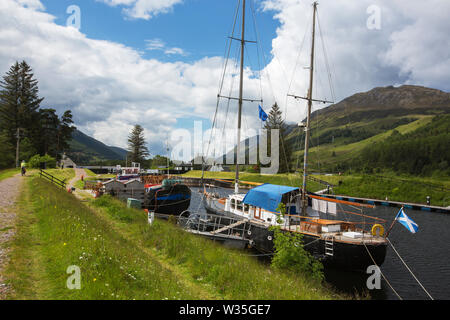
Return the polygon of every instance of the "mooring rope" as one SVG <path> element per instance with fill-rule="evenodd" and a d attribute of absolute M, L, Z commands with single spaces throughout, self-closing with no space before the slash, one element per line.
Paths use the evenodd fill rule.
<path fill-rule="evenodd" d="M 410 269 L 406 263 L 399 254 L 393 245 L 390 241 L 389 238 L 386 237 L 386 238 L 394 251 L 397 255 L 401 261 L 411 274 L 424 291 L 429 297 L 432 300 L 434 300 L 432 296 L 429 293 L 418 279 L 414 274 L 411 269 Z"/>
<path fill-rule="evenodd" d="M 377 266 L 380 273 L 386 282 L 392 290 L 400 300 L 404 300 L 401 297 L 393 287 L 388 280 L 381 270 L 381 269 L 377 264 L 374 259 L 366 245 L 364 241 L 363 240 L 363 244 L 371 259 L 375 266 Z"/>

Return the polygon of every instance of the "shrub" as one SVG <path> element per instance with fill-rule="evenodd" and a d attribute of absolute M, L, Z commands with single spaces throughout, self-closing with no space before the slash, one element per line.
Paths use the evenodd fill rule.
<path fill-rule="evenodd" d="M 303 244 L 303 234 L 291 232 L 283 232 L 279 227 L 275 226 L 270 228 L 274 233 L 274 241 L 275 253 L 272 260 L 272 267 L 279 269 L 284 269 L 296 272 L 301 272 L 306 275 L 308 275 L 319 282 L 322 282 L 324 278 L 323 271 L 323 265 L 304 249 Z"/>
<path fill-rule="evenodd" d="M 46 162 L 46 168 L 56 168 L 56 159 L 48 155 L 41 156 L 38 154 L 30 158 L 28 162 L 28 167 L 31 168 L 40 168 L 40 163 Z"/>

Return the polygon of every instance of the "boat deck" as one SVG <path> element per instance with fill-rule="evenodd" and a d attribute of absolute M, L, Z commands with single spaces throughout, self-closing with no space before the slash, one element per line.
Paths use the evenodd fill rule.
<path fill-rule="evenodd" d="M 367 232 L 360 232 L 363 236 L 359 238 L 354 238 L 343 235 L 343 232 L 334 232 L 316 233 L 301 231 L 299 225 L 292 225 L 294 226 L 281 227 L 282 230 L 293 232 L 297 232 L 308 235 L 319 237 L 324 240 L 330 241 L 332 239 L 335 241 L 350 243 L 355 244 L 384 244 L 388 241 L 383 237 L 378 236 L 374 236 Z"/>

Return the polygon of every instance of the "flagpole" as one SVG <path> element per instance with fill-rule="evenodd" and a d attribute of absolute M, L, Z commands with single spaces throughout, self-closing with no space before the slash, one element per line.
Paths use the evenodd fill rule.
<path fill-rule="evenodd" d="M 395 217 L 390 227 L 386 233 L 385 238 L 387 238 L 391 231 L 395 223 L 400 212 L 403 211 L 404 206 L 403 205 Z"/>

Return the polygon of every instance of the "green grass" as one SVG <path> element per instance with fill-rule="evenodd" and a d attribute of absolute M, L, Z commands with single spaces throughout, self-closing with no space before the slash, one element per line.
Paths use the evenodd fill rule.
<path fill-rule="evenodd" d="M 448 190 L 450 187 L 450 180 L 446 180 L 429 178 L 422 178 L 407 176 L 406 175 L 400 176 L 393 173 L 385 173 L 381 175 L 367 175 L 319 176 L 320 179 L 324 180 L 336 185 L 334 189 L 335 194 L 384 200 L 387 196 L 389 200 L 403 202 L 419 203 L 426 204 L 426 197 L 430 196 L 432 205 L 445 207 L 450 205 L 450 198 Z"/>
<path fill-rule="evenodd" d="M 12 247 L 11 262 L 7 270 L 7 276 L 14 289 L 14 293 L 11 299 L 181 299 L 202 299 L 202 295 L 192 288 L 182 284 L 176 276 L 129 241 L 113 231 L 108 223 L 96 215 L 74 197 L 63 190 L 58 189 L 42 179 L 30 179 L 23 197 L 19 214 L 18 231 Z M 80 266 L 82 290 L 69 290 L 66 286 L 68 275 L 65 270 L 72 265 Z"/>
<path fill-rule="evenodd" d="M 105 214 L 114 221 L 114 226 L 119 233 L 126 234 L 127 238 L 145 248 L 154 252 L 163 260 L 179 269 L 188 278 L 218 296 L 227 299 L 269 299 L 331 299 L 342 298 L 311 279 L 305 274 L 276 270 L 252 257 L 245 251 L 227 249 L 221 245 L 195 235 L 188 234 L 171 223 L 161 220 L 156 220 L 153 225 L 149 226 L 145 215 L 132 209 L 125 208 L 122 203 L 110 197 L 102 197 L 94 202 L 94 206 L 104 210 Z"/>
<path fill-rule="evenodd" d="M 13 168 L 15 169 L 9 169 L 1 170 L 0 173 L 0 181 L 11 177 L 19 173 L 20 173 L 20 169 L 19 169 Z"/>
<path fill-rule="evenodd" d="M 323 168 L 329 167 L 330 165 L 342 163 L 350 160 L 355 157 L 357 157 L 362 150 L 368 146 L 386 139 L 396 130 L 403 134 L 413 131 L 428 124 L 432 121 L 433 116 L 416 116 L 420 119 L 404 125 L 401 125 L 395 128 L 373 136 L 369 138 L 356 142 L 347 144 L 339 144 L 338 141 L 334 144 L 329 143 L 311 147 L 309 152 L 310 158 L 310 168 L 316 168 L 316 163 L 320 162 Z M 293 153 L 293 158 L 297 160 L 297 157 L 303 157 L 304 151 L 300 150 Z M 312 139 L 312 143 L 316 144 L 317 140 Z M 335 156 L 332 155 L 334 151 Z"/>
<path fill-rule="evenodd" d="M 146 215 L 141 210 L 129 209 L 122 203 L 109 197 L 101 198 L 91 204 L 83 204 L 72 195 L 55 187 L 43 179 L 30 177 L 25 185 L 18 208 L 17 236 L 13 242 L 10 261 L 6 275 L 15 292 L 8 299 L 214 299 L 332 299 L 343 298 L 302 274 L 275 270 L 241 251 L 231 250 L 213 242 L 187 233 L 168 222 L 157 220 L 151 227 L 147 222 Z M 81 268 L 81 290 L 70 290 L 65 286 L 69 275 L 65 272 L 71 264 Z"/>
<path fill-rule="evenodd" d="M 302 186 L 303 177 L 298 174 L 283 174 L 267 175 L 263 175 L 256 173 L 248 173 L 244 172 L 240 174 L 240 180 L 244 181 L 260 183 L 267 183 L 279 185 L 295 186 L 300 187 Z M 206 171 L 204 177 L 214 179 L 235 179 L 235 172 L 212 172 Z M 325 189 L 324 185 L 317 183 L 313 181 L 308 181 L 308 190 L 313 192 Z M 200 178 L 203 173 L 199 170 L 192 170 L 182 175 L 183 177 L 187 177 Z"/>

